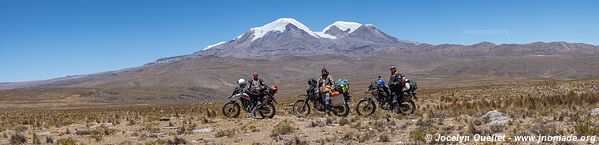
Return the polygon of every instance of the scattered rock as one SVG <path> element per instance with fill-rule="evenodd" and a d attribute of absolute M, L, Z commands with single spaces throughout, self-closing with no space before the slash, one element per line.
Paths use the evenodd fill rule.
<path fill-rule="evenodd" d="M 206 133 L 211 132 L 214 130 L 211 128 L 201 128 L 203 129 L 198 129 L 192 131 L 195 133 Z"/>
<path fill-rule="evenodd" d="M 486 123 L 495 124 L 499 124 L 503 125 L 507 123 L 512 120 L 511 118 L 507 116 L 503 116 L 502 113 L 496 110 L 495 110 L 487 112 L 484 116 L 483 114 L 482 118 Z"/>
<path fill-rule="evenodd" d="M 590 115 L 593 116 L 599 116 L 599 108 L 594 108 L 596 109 L 592 109 L 590 112 Z"/>
<path fill-rule="evenodd" d="M 111 127 L 115 125 L 111 123 L 96 123 L 95 125 L 88 127 L 91 128 L 96 128 L 102 126 L 107 127 Z"/>
<path fill-rule="evenodd" d="M 166 134 L 167 133 L 160 132 L 158 133 L 151 133 L 149 136 L 149 137 L 156 138 L 164 137 Z"/>
<path fill-rule="evenodd" d="M 45 122 L 43 122 L 42 127 L 42 128 L 47 130 L 48 128 L 49 130 L 49 125 Z"/>
<path fill-rule="evenodd" d="M 180 127 L 175 126 L 166 126 L 162 128 L 167 129 L 176 129 Z"/>
<path fill-rule="evenodd" d="M 50 136 L 51 134 L 51 132 L 49 131 L 44 131 L 40 132 L 35 133 L 40 136 Z"/>
<path fill-rule="evenodd" d="M 168 117 L 162 117 L 161 116 L 160 121 L 169 121 L 172 119 Z"/>

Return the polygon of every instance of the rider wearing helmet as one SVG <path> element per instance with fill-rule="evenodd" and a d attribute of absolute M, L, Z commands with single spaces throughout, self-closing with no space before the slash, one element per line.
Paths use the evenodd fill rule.
<path fill-rule="evenodd" d="M 253 106 L 255 106 L 252 110 L 251 117 L 254 118 L 255 118 L 257 109 L 260 104 L 261 106 L 261 102 L 263 97 L 265 93 L 264 92 L 265 89 L 268 88 L 266 84 L 262 79 L 258 78 L 259 74 L 255 70 L 252 74 L 252 78 L 253 77 L 249 82 L 248 85 L 249 83 L 248 90 L 249 88 L 249 93 L 252 94 L 251 97 L 252 103 L 256 105 Z"/>
<path fill-rule="evenodd" d="M 248 89 L 254 93 L 258 94 L 262 94 L 262 93 L 267 87 L 266 83 L 261 79 L 257 77 L 259 76 L 258 72 L 253 71 L 252 76 L 253 78 L 249 81 L 248 85 L 249 83 Z"/>
<path fill-rule="evenodd" d="M 321 76 L 318 81 L 318 86 L 319 94 L 321 97 L 321 99 L 324 99 L 325 104 L 325 108 L 326 116 L 329 116 L 330 114 L 330 108 L 331 99 L 329 93 L 332 89 L 331 89 L 333 85 L 333 80 L 329 74 L 329 72 L 323 66 L 323 68 L 321 71 Z"/>
<path fill-rule="evenodd" d="M 390 68 L 391 74 L 389 81 L 389 87 L 391 91 L 392 95 L 389 96 L 392 97 L 402 97 L 403 95 L 402 90 L 405 83 L 404 80 L 405 80 L 403 75 L 399 73 L 399 72 L 398 68 L 394 65 L 393 64 Z M 388 100 L 392 100 L 394 99 L 390 99 Z"/>

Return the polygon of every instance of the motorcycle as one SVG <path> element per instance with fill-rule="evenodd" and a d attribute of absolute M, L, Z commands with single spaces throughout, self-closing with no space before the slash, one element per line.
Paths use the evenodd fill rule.
<path fill-rule="evenodd" d="M 414 114 L 416 109 L 416 105 L 414 100 L 418 99 L 416 97 L 415 89 L 409 89 L 403 92 L 403 97 L 393 97 L 398 99 L 391 101 L 394 103 L 388 103 L 390 97 L 387 96 L 383 88 L 376 86 L 375 82 L 372 82 L 368 87 L 367 91 L 365 93 L 370 95 L 362 99 L 358 102 L 356 106 L 356 112 L 360 115 L 367 116 L 373 114 L 376 110 L 377 106 L 375 100 L 377 101 L 381 109 L 386 110 L 391 110 L 397 113 L 400 113 L 405 115 Z M 377 78 L 380 79 L 381 75 Z"/>
<path fill-rule="evenodd" d="M 252 95 L 252 93 L 245 91 L 240 91 L 234 92 L 234 95 L 228 97 L 229 102 L 226 103 L 222 108 L 222 112 L 224 116 L 231 118 L 235 118 L 239 116 L 241 108 L 242 107 L 245 112 L 250 113 L 254 107 L 259 107 L 257 113 L 263 118 L 273 118 L 276 112 L 275 104 L 277 103 L 274 96 L 277 92 L 277 86 L 269 87 L 264 92 L 264 97 L 261 103 L 253 103 L 252 104 L 251 97 L 259 97 L 261 96 Z M 256 104 L 261 104 L 259 105 L 256 106 Z"/>
<path fill-rule="evenodd" d="M 306 90 L 306 94 L 299 95 L 298 97 L 302 98 L 294 103 L 293 108 L 294 115 L 298 117 L 304 117 L 310 114 L 311 109 L 310 102 L 313 104 L 314 108 L 318 111 L 325 112 L 325 104 L 324 100 L 318 95 L 317 88 L 317 83 L 316 79 L 312 79 L 308 81 L 309 89 Z M 331 98 L 331 109 L 332 113 L 336 116 L 342 117 L 346 117 L 349 113 L 350 109 L 348 103 L 352 97 L 347 92 L 343 93 L 339 93 L 339 91 L 330 91 L 329 94 Z"/>

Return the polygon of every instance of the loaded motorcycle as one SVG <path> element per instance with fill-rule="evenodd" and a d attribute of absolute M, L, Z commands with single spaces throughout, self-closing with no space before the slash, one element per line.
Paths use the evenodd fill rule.
<path fill-rule="evenodd" d="M 293 113 L 298 117 L 304 117 L 310 114 L 311 109 L 310 102 L 313 104 L 314 108 L 318 111 L 325 112 L 325 104 L 324 100 L 319 95 L 317 91 L 317 82 L 315 78 L 313 78 L 308 81 L 309 88 L 306 90 L 306 94 L 298 95 L 301 99 L 295 102 L 293 106 Z M 334 115 L 342 117 L 346 117 L 349 113 L 350 109 L 348 103 L 350 101 L 351 97 L 347 91 L 349 88 L 348 86 L 344 88 L 339 87 L 335 87 L 334 91 L 328 92 L 330 93 L 331 101 L 330 108 Z M 336 82 L 341 82 L 339 86 L 344 84 L 349 86 L 347 80 L 340 80 Z"/>
<path fill-rule="evenodd" d="M 229 101 L 222 107 L 222 111 L 225 116 L 231 118 L 237 118 L 240 113 L 241 106 L 246 113 L 251 113 L 254 107 L 259 107 L 257 111 L 261 117 L 266 118 L 273 118 L 276 112 L 276 109 L 273 103 L 277 103 L 274 96 L 277 92 L 278 88 L 274 85 L 271 87 L 266 87 L 269 89 L 264 90 L 264 97 L 260 105 L 256 106 L 257 103 L 252 103 L 251 97 L 260 97 L 251 93 L 244 89 L 236 89 L 232 96 L 227 97 Z"/>
<path fill-rule="evenodd" d="M 392 97 L 397 99 L 390 102 L 394 103 L 388 103 L 390 98 L 386 94 L 382 87 L 376 85 L 376 82 L 372 82 L 368 87 L 367 91 L 365 93 L 370 95 L 359 101 L 356 107 L 356 112 L 360 115 L 368 116 L 372 114 L 376 111 L 377 105 L 376 101 L 382 110 L 391 110 L 397 113 L 400 113 L 406 115 L 410 114 L 414 114 L 416 107 L 414 100 L 417 99 L 415 91 L 416 89 L 416 85 L 414 81 L 406 82 L 411 84 L 411 88 L 404 91 L 403 97 Z M 381 76 L 379 76 L 377 81 L 381 79 Z"/>

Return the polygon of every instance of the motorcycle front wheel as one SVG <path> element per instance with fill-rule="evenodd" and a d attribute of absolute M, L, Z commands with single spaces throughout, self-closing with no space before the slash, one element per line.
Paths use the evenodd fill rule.
<path fill-rule="evenodd" d="M 234 101 L 230 101 L 223 106 L 222 111 L 223 115 L 230 118 L 237 118 L 240 113 L 240 107 L 238 103 Z"/>
<path fill-rule="evenodd" d="M 298 100 L 293 106 L 293 112 L 295 116 L 300 117 L 304 117 L 310 114 L 310 107 L 309 103 L 303 100 Z"/>
<path fill-rule="evenodd" d="M 369 99 L 362 99 L 364 100 L 360 100 L 356 105 L 356 111 L 358 114 L 359 115 L 368 116 L 372 114 L 376 111 L 376 107 L 375 102 Z"/>

